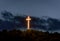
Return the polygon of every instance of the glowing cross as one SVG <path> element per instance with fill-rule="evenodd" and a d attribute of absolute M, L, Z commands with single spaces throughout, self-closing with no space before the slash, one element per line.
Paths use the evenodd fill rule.
<path fill-rule="evenodd" d="M 30 27 L 30 21 L 31 19 L 29 15 L 26 19 L 27 23 L 27 28 L 29 31 Z"/>

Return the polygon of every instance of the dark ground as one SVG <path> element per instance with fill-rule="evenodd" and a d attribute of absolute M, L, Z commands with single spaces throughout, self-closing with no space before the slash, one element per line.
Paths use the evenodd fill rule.
<path fill-rule="evenodd" d="M 0 32 L 0 41 L 60 41 L 60 34 L 56 32 L 52 34 L 53 33 L 44 32 L 32 30 L 23 31 L 17 30 L 9 31 L 9 32 L 6 30 L 2 30 L 4 31 Z"/>

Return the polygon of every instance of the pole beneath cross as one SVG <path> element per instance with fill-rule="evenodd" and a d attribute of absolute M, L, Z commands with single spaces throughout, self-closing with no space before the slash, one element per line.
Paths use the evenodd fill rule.
<path fill-rule="evenodd" d="M 31 19 L 29 15 L 26 19 L 27 23 L 27 28 L 29 31 L 30 27 L 30 23 Z"/>

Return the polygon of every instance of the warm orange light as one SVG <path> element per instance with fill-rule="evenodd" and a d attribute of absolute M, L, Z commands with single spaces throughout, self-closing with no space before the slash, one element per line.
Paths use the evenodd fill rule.
<path fill-rule="evenodd" d="M 31 19 L 29 15 L 26 19 L 27 23 L 27 29 L 30 29 L 30 21 Z"/>

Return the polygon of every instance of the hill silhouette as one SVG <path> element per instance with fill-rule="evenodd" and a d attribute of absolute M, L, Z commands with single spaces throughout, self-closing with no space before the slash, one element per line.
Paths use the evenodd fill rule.
<path fill-rule="evenodd" d="M 1 32 L 0 33 L 0 40 L 5 41 L 60 41 L 60 34 L 56 32 L 54 33 L 45 32 L 33 30 L 25 30 L 27 31 L 14 30 L 10 31 L 4 30 Z"/>
<path fill-rule="evenodd" d="M 41 18 L 30 16 L 32 20 L 31 21 L 31 26 L 32 30 L 30 30 L 22 31 L 17 29 L 24 28 L 22 29 L 26 28 L 26 20 L 24 19 L 28 16 L 23 15 L 25 16 L 18 15 L 14 16 L 12 13 L 5 11 L 3 12 L 1 12 L 3 19 L 0 19 L 0 40 L 5 41 L 5 40 L 10 41 L 60 41 L 60 33 L 57 32 L 53 33 L 49 33 L 50 30 L 52 32 L 57 30 L 60 31 L 60 20 L 52 18 L 45 16 L 41 17 L 43 18 L 39 17 Z M 45 31 L 48 31 L 46 32 L 42 32 L 42 30 L 40 31 L 38 30 L 42 29 Z M 36 28 L 37 30 L 35 30 Z M 33 29 L 34 29 L 34 30 L 33 31 Z"/>

